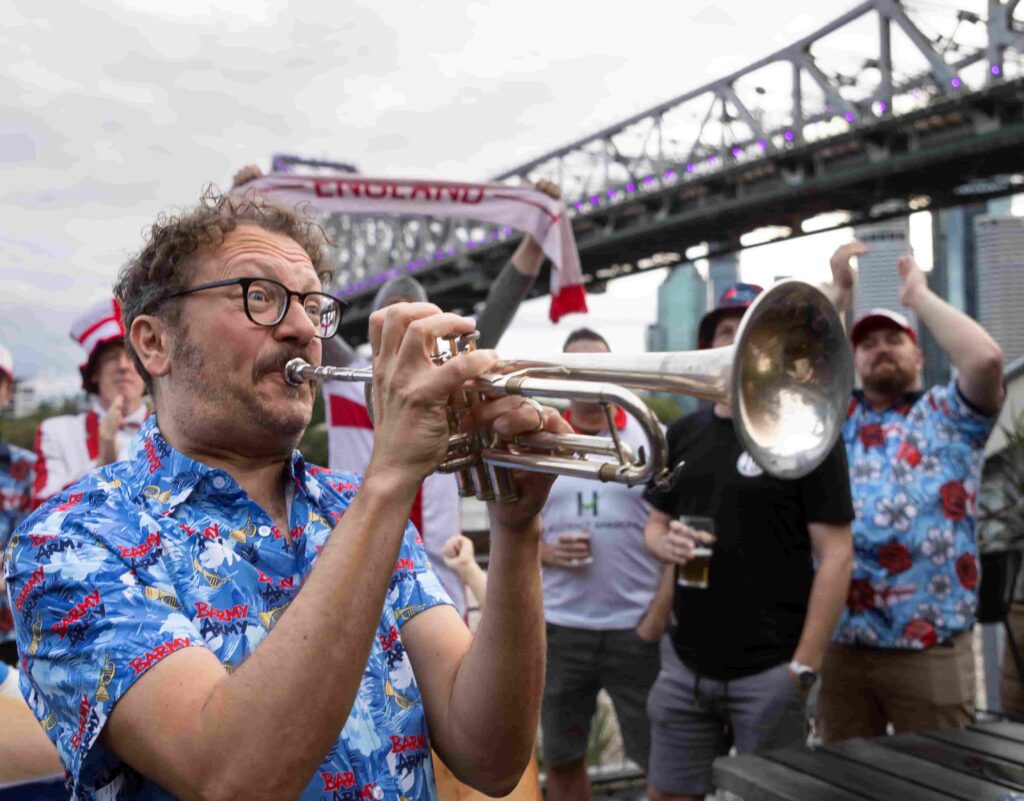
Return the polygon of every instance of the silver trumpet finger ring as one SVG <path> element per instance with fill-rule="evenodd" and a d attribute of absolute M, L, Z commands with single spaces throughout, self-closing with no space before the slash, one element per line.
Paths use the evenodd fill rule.
<path fill-rule="evenodd" d="M 538 432 L 544 430 L 545 424 L 544 413 L 543 408 L 539 402 L 531 398 L 524 398 L 525 403 L 534 409 L 538 416 L 538 425 L 531 431 Z"/>

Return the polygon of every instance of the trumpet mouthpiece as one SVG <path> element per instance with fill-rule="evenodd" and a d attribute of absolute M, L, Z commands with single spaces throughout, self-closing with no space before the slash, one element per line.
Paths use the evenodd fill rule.
<path fill-rule="evenodd" d="M 287 383 L 294 386 L 298 386 L 304 383 L 303 370 L 309 366 L 307 362 L 300 358 L 294 358 L 285 364 L 284 373 L 285 379 Z"/>

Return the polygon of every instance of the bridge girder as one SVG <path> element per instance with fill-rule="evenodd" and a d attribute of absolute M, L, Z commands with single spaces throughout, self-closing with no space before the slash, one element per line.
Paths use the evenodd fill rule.
<path fill-rule="evenodd" d="M 928 13 L 895 0 L 867 0 L 813 33 L 750 65 L 497 175 L 494 181 L 557 179 L 566 191 L 586 275 L 600 281 L 640 269 L 659 253 L 683 253 L 689 245 L 711 240 L 726 248 L 741 247 L 740 236 L 753 228 L 778 224 L 799 235 L 801 222 L 818 211 L 846 210 L 852 220 L 873 219 L 925 196 L 931 209 L 955 201 L 957 184 L 1023 170 L 1007 141 L 1020 146 L 1021 70 L 1008 55 L 1024 53 L 1024 35 L 1013 15 L 1020 0 L 987 0 L 987 14 L 958 11 Z M 443 306 L 468 312 L 485 296 L 490 280 L 510 255 L 519 237 L 509 229 L 467 222 L 421 218 L 333 216 L 325 224 L 336 241 L 337 291 L 351 303 L 342 332 L 351 341 L 364 337 L 367 307 L 378 284 L 399 270 L 414 273 Z M 841 56 L 851 34 L 870 44 L 858 65 Z M 1002 161 L 978 150 L 978 142 L 988 142 Z"/>

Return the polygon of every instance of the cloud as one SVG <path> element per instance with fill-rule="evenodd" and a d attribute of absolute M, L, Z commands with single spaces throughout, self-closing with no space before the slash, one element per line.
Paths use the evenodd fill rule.
<path fill-rule="evenodd" d="M 194 203 L 206 181 L 228 186 L 235 169 L 248 162 L 268 166 L 271 154 L 281 151 L 356 163 L 368 172 L 472 180 L 487 177 L 697 85 L 768 51 L 765 36 L 796 20 L 817 27 L 846 10 L 846 0 L 824 0 L 808 11 L 801 0 L 782 0 L 770 5 L 728 0 L 694 10 L 686 4 L 634 3 L 626 15 L 580 14 L 577 6 L 541 0 L 474 2 L 440 12 L 434 4 L 381 4 L 363 0 L 331 4 L 277 0 L 81 0 L 53 10 L 32 0 L 9 0 L 0 34 L 0 95 L 9 101 L 0 125 L 0 285 L 0 340 L 13 350 L 17 363 L 47 387 L 76 386 L 80 354 L 66 334 L 78 309 L 109 292 L 118 267 L 141 244 L 143 228 L 162 210 Z M 699 28 L 701 35 L 678 37 Z"/>

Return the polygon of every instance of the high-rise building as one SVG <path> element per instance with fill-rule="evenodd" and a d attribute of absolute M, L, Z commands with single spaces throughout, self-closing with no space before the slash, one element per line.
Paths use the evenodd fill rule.
<path fill-rule="evenodd" d="M 659 286 L 657 296 L 657 322 L 648 327 L 647 345 L 649 351 L 670 351 L 691 350 L 696 347 L 697 326 L 706 309 L 707 287 L 694 265 L 686 263 L 672 267 L 663 283 Z"/>
<path fill-rule="evenodd" d="M 692 263 L 684 263 L 671 268 L 664 282 L 659 286 L 657 296 L 657 322 L 647 328 L 647 347 L 649 351 L 655 352 L 692 350 L 696 348 L 697 332 L 699 321 L 707 309 L 708 286 Z M 683 414 L 697 409 L 697 401 L 693 398 L 674 395 L 666 395 L 674 400 Z"/>
<path fill-rule="evenodd" d="M 1024 277 L 1024 218 L 1009 216 L 979 216 L 974 220 L 977 274 L 977 319 L 1002 348 L 1007 364 L 1024 354 Z"/>
<path fill-rule="evenodd" d="M 739 262 L 737 252 L 717 255 L 713 251 L 708 257 L 708 272 L 711 289 L 712 305 L 717 304 L 718 300 L 730 286 L 739 280 Z"/>
<path fill-rule="evenodd" d="M 899 298 L 902 285 L 897 264 L 899 257 L 910 252 L 908 218 L 894 219 L 857 227 L 854 236 L 868 247 L 868 253 L 858 257 L 858 276 L 853 308 L 854 319 L 874 308 L 886 308 L 904 313 L 914 328 L 918 328 L 916 317 L 901 305 Z"/>

